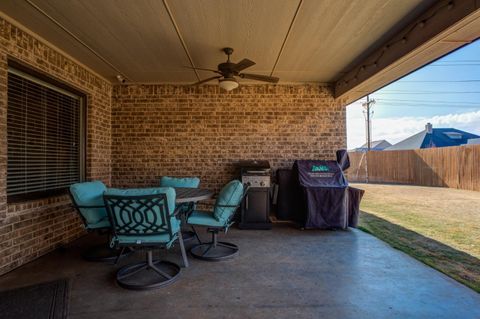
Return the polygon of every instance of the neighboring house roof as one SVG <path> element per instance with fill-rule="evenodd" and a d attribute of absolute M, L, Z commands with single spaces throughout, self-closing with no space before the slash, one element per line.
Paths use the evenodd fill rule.
<path fill-rule="evenodd" d="M 371 144 L 371 150 L 383 150 L 392 145 L 392 144 L 385 140 L 380 140 L 376 141 L 372 141 Z M 360 147 L 356 148 L 354 151 L 360 152 L 363 151 L 367 151 L 367 145 L 366 143 Z"/>
<path fill-rule="evenodd" d="M 438 147 L 459 146 L 467 143 L 469 139 L 480 138 L 480 136 L 453 128 L 430 128 L 430 132 L 427 130 L 420 132 L 406 139 L 387 148 L 386 150 L 403 150 L 418 149 Z"/>
<path fill-rule="evenodd" d="M 467 143 L 468 144 L 480 144 L 480 138 L 472 138 L 474 139 L 469 139 Z"/>
<path fill-rule="evenodd" d="M 417 149 L 421 148 L 422 143 L 425 139 L 426 131 L 422 131 L 412 136 L 393 145 L 387 148 L 386 150 L 402 150 Z"/>

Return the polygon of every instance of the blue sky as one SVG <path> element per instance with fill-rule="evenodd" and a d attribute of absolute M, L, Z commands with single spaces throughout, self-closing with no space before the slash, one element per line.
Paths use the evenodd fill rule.
<path fill-rule="evenodd" d="M 463 47 L 385 87 L 371 94 L 369 98 L 376 100 L 372 122 L 372 140 L 385 139 L 394 144 L 422 130 L 427 122 L 431 122 L 434 127 L 451 127 L 471 132 L 480 135 L 480 40 Z M 347 143 L 349 149 L 357 147 L 365 143 L 365 124 L 362 104 L 366 99 L 364 98 L 347 106 Z"/>

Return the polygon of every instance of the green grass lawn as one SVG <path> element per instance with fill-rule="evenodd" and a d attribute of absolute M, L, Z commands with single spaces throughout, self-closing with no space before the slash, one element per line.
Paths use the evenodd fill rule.
<path fill-rule="evenodd" d="M 479 292 L 480 292 L 480 192 L 466 191 L 444 188 L 439 188 L 412 186 L 370 184 L 354 184 L 353 186 L 366 190 L 361 206 L 362 211 L 359 228 L 370 233 L 402 251 Z"/>

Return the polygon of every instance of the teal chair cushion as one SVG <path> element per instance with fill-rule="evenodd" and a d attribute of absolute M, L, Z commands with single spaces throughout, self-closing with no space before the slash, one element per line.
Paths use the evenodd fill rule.
<path fill-rule="evenodd" d="M 187 220 L 188 224 L 193 225 L 207 226 L 214 227 L 224 227 L 226 223 L 218 221 L 213 215 L 212 212 L 202 211 L 193 211 Z"/>
<path fill-rule="evenodd" d="M 129 246 L 142 245 L 144 246 L 160 244 L 166 244 L 169 248 L 177 238 L 176 233 L 172 238 L 167 234 L 163 234 L 159 235 L 147 235 L 143 236 L 139 235 L 134 236 L 118 235 L 112 240 L 116 240 L 119 244 Z"/>
<path fill-rule="evenodd" d="M 191 177 L 179 178 L 175 177 L 163 176 L 160 180 L 160 186 L 163 187 L 171 187 L 178 188 L 182 187 L 187 188 L 198 188 L 200 183 L 200 179 L 196 177 Z"/>
<path fill-rule="evenodd" d="M 70 186 L 70 192 L 77 206 L 104 206 L 103 195 L 107 187 L 100 181 L 94 181 L 90 182 L 77 183 Z M 105 207 L 99 208 L 79 208 L 79 211 L 85 221 L 85 225 L 87 229 L 95 229 L 108 227 L 111 225 L 108 221 L 107 213 Z"/>
<path fill-rule="evenodd" d="M 160 187 L 172 187 L 176 188 L 178 187 L 189 188 L 198 188 L 200 183 L 200 179 L 196 177 L 187 177 L 179 178 L 175 177 L 163 176 L 160 180 Z M 195 205 L 192 203 L 185 203 L 179 207 L 179 212 L 183 214 L 188 213 L 191 209 L 195 209 Z"/>
<path fill-rule="evenodd" d="M 214 210 L 213 215 L 217 221 L 227 224 L 230 218 L 235 212 L 237 208 L 235 207 L 222 207 L 218 205 L 223 205 L 234 206 L 239 205 L 243 195 L 243 184 L 237 180 L 231 181 L 223 187 L 218 196 L 216 201 Z"/>
<path fill-rule="evenodd" d="M 123 196 L 127 197 L 130 196 L 139 196 L 161 194 L 166 194 L 168 210 L 169 217 L 173 235 L 174 233 L 176 239 L 176 234 L 180 228 L 180 222 L 174 215 L 176 194 L 174 189 L 170 187 L 155 187 L 153 188 L 141 188 L 121 189 L 111 188 L 106 191 L 104 195 Z M 170 242 L 171 238 L 169 238 L 168 234 L 156 235 L 147 235 L 149 234 L 142 235 L 132 232 L 132 235 L 117 235 L 115 239 L 121 244 L 137 243 L 138 241 L 143 242 L 147 242 L 147 237 L 151 238 L 149 243 L 166 243 Z M 159 210 L 157 214 L 160 214 Z"/>

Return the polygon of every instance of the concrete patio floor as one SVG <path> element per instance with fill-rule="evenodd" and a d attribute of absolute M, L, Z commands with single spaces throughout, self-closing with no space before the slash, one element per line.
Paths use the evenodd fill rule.
<path fill-rule="evenodd" d="M 426 266 L 369 235 L 358 230 L 340 231 L 301 231 L 282 225 L 276 225 L 272 231 L 243 231 L 232 229 L 226 239 L 239 245 L 241 254 L 233 260 L 215 263 L 210 263 L 190 258 L 191 266 L 183 271 L 177 283 L 162 289 L 142 292 L 125 290 L 116 286 L 112 278 L 118 266 L 87 262 L 80 257 L 80 248 L 90 241 L 87 236 L 72 244 L 66 249 L 58 250 L 5 275 L 0 278 L 1 290 L 67 277 L 71 279 L 69 319 L 90 318 L 118 319 L 127 318 L 365 318 L 480 318 L 480 295 L 442 274 Z M 180 263 L 178 246 L 165 256 Z M 144 257 L 139 253 L 120 262 L 124 264 Z"/>

